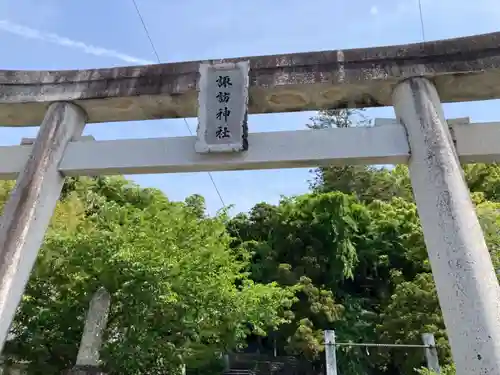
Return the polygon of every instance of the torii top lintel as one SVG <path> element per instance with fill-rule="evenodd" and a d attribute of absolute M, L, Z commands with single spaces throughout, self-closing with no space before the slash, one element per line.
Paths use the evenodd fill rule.
<path fill-rule="evenodd" d="M 391 105 L 391 94 L 394 87 L 402 79 L 414 76 L 424 76 L 430 78 L 436 85 L 443 102 L 457 102 L 500 98 L 500 32 L 487 34 L 422 43 L 369 48 L 238 58 L 211 61 L 216 63 L 250 60 L 249 113 L 287 112 L 348 107 L 370 107 Z M 56 101 L 73 101 L 86 109 L 90 123 L 168 118 L 192 117 L 197 115 L 197 86 L 199 75 L 199 64 L 206 61 L 194 61 L 140 66 L 64 71 L 0 71 L 0 126 L 32 126 L 41 124 L 48 103 Z"/>

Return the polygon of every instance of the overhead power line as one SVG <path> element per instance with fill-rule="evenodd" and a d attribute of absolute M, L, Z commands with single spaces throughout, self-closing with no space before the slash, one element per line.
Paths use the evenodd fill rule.
<path fill-rule="evenodd" d="M 419 13 L 421 26 L 421 30 L 423 42 L 427 41 L 426 40 L 425 35 L 425 31 L 423 15 L 422 6 L 422 0 L 418 0 Z"/>
<path fill-rule="evenodd" d="M 140 20 L 145 33 L 150 43 L 152 49 L 154 53 L 159 64 L 162 63 L 148 28 L 139 8 L 136 0 L 132 0 L 134 6 L 138 16 Z M 211 172 L 207 172 L 213 186 L 224 209 L 226 205 L 219 189 L 213 177 Z M 188 131 L 191 136 L 194 136 L 189 125 L 186 118 L 183 118 L 185 124 Z"/>
<path fill-rule="evenodd" d="M 148 29 L 143 17 L 137 4 L 136 0 L 132 0 L 138 16 L 149 41 L 152 49 L 155 55 L 158 62 L 161 63 L 161 61 L 158 53 L 156 49 Z"/>
<path fill-rule="evenodd" d="M 136 0 L 132 0 L 134 6 L 143 28 L 146 35 L 148 39 L 153 52 L 158 62 L 158 63 L 162 63 L 150 33 L 145 21 L 140 10 Z M 425 29 L 423 16 L 422 5 L 422 0 L 418 0 L 419 15 L 421 27 L 422 39 L 424 43 L 426 39 L 425 36 Z M 207 172 L 213 186 L 218 196 L 221 203 L 224 208 L 226 207 L 225 203 L 220 191 L 217 186 L 211 172 Z M 183 118 L 185 124 L 188 131 L 191 136 L 193 135 L 186 118 Z"/>

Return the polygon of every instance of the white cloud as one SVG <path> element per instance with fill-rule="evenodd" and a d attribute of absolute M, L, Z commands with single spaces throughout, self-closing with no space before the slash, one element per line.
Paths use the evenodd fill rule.
<path fill-rule="evenodd" d="M 378 14 L 379 10 L 378 12 L 378 7 L 374 5 L 372 6 L 371 6 L 370 10 L 370 14 L 374 16 Z"/>
<path fill-rule="evenodd" d="M 39 40 L 50 43 L 79 50 L 87 54 L 98 56 L 112 57 L 131 64 L 152 64 L 154 62 L 132 56 L 113 50 L 87 44 L 83 42 L 77 41 L 52 33 L 45 32 L 28 27 L 6 20 L 0 20 L 0 30 L 6 32 L 26 38 Z"/>

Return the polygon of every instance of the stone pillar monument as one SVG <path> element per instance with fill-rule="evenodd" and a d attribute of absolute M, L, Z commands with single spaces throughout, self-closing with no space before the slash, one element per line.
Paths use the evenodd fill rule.
<path fill-rule="evenodd" d="M 68 374 L 75 375 L 106 375 L 102 371 L 99 366 L 100 357 L 99 353 L 102 345 L 102 335 L 107 323 L 111 299 L 110 295 L 106 289 L 101 287 L 94 295 L 90 303 L 87 315 L 83 333 L 75 366 L 70 370 Z"/>

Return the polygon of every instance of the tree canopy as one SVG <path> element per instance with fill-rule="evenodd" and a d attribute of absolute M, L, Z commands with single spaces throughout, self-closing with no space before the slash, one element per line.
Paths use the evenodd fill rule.
<path fill-rule="evenodd" d="M 224 212 L 212 217 L 207 215 L 203 196 L 190 196 L 183 202 L 172 202 L 159 190 L 142 188 L 123 178 L 68 178 L 22 302 L 18 310 L 4 354 L 7 361 L 26 361 L 28 374 L 57 373 L 74 365 L 89 301 L 98 287 L 105 287 L 112 296 L 111 310 L 101 355 L 103 366 L 109 374 L 156 374 L 175 373 L 183 363 L 191 370 L 205 373 L 220 372 L 220 357 L 225 353 L 241 350 L 256 336 L 273 338 L 260 344 L 260 352 L 293 355 L 314 363 L 323 363 L 323 329 L 334 329 L 339 342 L 401 343 L 421 344 L 421 333 L 430 332 L 435 335 L 441 364 L 448 375 L 454 372 L 449 346 L 406 166 L 338 166 L 314 169 L 310 192 L 299 196 L 285 197 L 278 204 L 258 203 L 249 212 L 230 217 Z M 343 346 L 336 349 L 339 373 L 346 375 L 374 375 L 425 374 L 423 351 L 419 349 L 369 348 Z M 476 164 L 464 166 L 464 176 L 470 188 L 495 268 L 500 271 L 500 166 Z M 362 111 L 333 110 L 322 112 L 310 122 L 309 128 L 371 126 Z M 13 183 L 0 182 L 0 208 L 4 203 Z"/>
<path fill-rule="evenodd" d="M 421 344 L 421 333 L 431 332 L 435 335 L 441 361 L 448 371 L 453 371 L 451 355 L 415 203 L 413 199 L 408 169 L 401 165 L 396 167 L 380 166 L 335 166 L 315 169 L 310 194 L 285 198 L 276 206 L 262 203 L 257 205 L 247 214 L 241 214 L 232 219 L 228 228 L 235 240 L 232 247 L 248 249 L 253 253 L 251 272 L 252 278 L 259 282 L 277 281 L 280 285 L 300 285 L 306 279 L 310 289 L 317 290 L 319 295 L 328 295 L 328 299 L 314 300 L 302 297 L 292 306 L 293 320 L 282 327 L 279 332 L 284 354 L 303 354 L 312 359 L 321 359 L 319 355 L 322 351 L 320 335 L 324 329 L 334 329 L 340 342 L 367 342 Z M 495 164 L 464 165 L 464 170 L 495 267 L 500 270 L 498 193 L 500 168 Z M 338 347 L 339 374 L 409 374 L 424 364 L 423 351 L 414 349 L 381 349 L 367 351 L 356 347 Z M 313 129 L 334 127 L 371 126 L 362 111 L 341 109 L 321 112 L 308 126 Z M 336 311 L 325 319 L 322 311 Z"/>
<path fill-rule="evenodd" d="M 177 369 L 184 362 L 196 367 L 209 362 L 216 356 L 241 346 L 249 333 L 265 334 L 266 330 L 286 322 L 283 312 L 292 304 L 293 292 L 274 283 L 256 284 L 242 271 L 247 267 L 248 259 L 238 259 L 227 250 L 230 239 L 225 229 L 224 217 L 207 218 L 200 214 L 204 200 L 193 196 L 184 203 L 172 203 L 159 191 L 141 188 L 119 178 L 78 181 L 59 204 L 12 329 L 14 336 L 5 349 L 12 359 L 29 361 L 29 372 L 35 374 L 57 373 L 74 365 L 88 303 L 93 293 L 102 285 L 113 296 L 102 359 L 109 374 L 138 374 L 143 373 L 160 374 Z"/>

